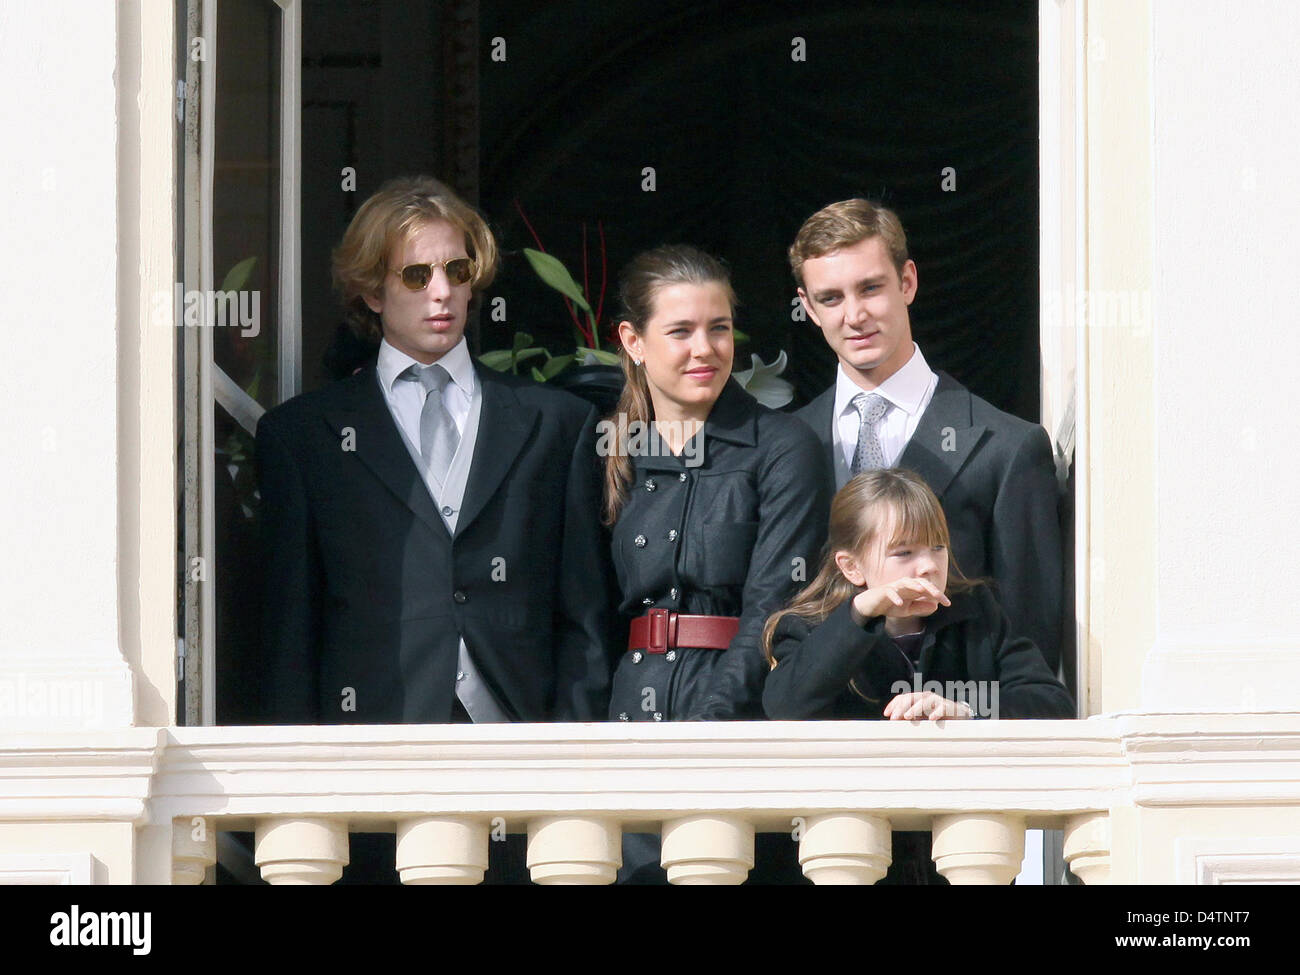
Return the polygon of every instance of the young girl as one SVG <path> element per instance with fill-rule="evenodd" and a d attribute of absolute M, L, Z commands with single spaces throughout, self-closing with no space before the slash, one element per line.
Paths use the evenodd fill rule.
<path fill-rule="evenodd" d="M 1039 650 L 1029 639 L 1009 635 L 1005 617 L 987 586 L 965 579 L 950 561 L 948 527 L 938 499 L 919 476 L 903 469 L 880 469 L 854 477 L 832 500 L 827 556 L 816 578 L 765 625 L 764 644 L 772 669 L 765 684 L 763 703 L 769 719 L 860 718 L 902 720 L 986 717 L 1021 718 L 1068 718 L 1076 716 L 1071 695 L 1049 670 Z"/>

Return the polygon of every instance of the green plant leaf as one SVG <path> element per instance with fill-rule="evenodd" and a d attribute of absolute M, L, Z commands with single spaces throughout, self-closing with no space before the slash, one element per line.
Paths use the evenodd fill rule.
<path fill-rule="evenodd" d="M 749 336 L 744 332 L 733 327 L 733 342 L 737 344 L 747 342 L 749 341 Z"/>
<path fill-rule="evenodd" d="M 528 359 L 541 355 L 550 355 L 544 348 L 528 348 L 518 351 L 515 355 L 516 362 L 522 362 Z"/>
<path fill-rule="evenodd" d="M 594 359 L 597 363 L 608 365 L 620 365 L 620 360 L 618 355 L 604 350 L 594 349 L 583 346 L 577 346 L 576 353 L 584 359 L 584 364 L 589 364 L 590 359 Z"/>
<path fill-rule="evenodd" d="M 533 341 L 531 334 L 524 332 L 516 332 L 513 337 L 513 351 L 516 353 L 525 348 L 532 345 Z"/>
<path fill-rule="evenodd" d="M 524 248 L 524 253 L 535 272 L 543 282 L 567 297 L 590 315 L 592 311 L 581 289 L 564 265 L 557 259 L 552 256 L 530 248 Z"/>
<path fill-rule="evenodd" d="M 245 259 L 237 263 L 227 272 L 220 287 L 220 291 L 238 291 L 243 288 L 248 279 L 257 260 L 256 256 Z"/>
<path fill-rule="evenodd" d="M 511 369 L 513 357 L 511 350 L 502 349 L 485 352 L 478 357 L 480 362 L 486 366 L 495 370 L 504 372 Z"/>
<path fill-rule="evenodd" d="M 548 380 L 552 378 L 564 369 L 568 367 L 575 359 L 574 355 L 553 356 L 541 369 L 542 375 Z"/>
<path fill-rule="evenodd" d="M 531 371 L 533 377 L 536 381 L 541 382 L 545 382 L 546 380 L 544 375 L 534 366 Z"/>

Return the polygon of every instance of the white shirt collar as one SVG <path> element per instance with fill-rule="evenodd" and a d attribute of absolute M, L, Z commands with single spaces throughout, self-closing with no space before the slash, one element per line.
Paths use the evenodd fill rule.
<path fill-rule="evenodd" d="M 873 390 L 911 417 L 919 411 L 933 377 L 932 373 L 917 344 L 913 342 L 913 355 L 898 371 Z M 866 391 L 850 377 L 841 362 L 837 370 L 834 417 L 838 417 L 852 409 L 852 401 L 855 396 Z"/>
<path fill-rule="evenodd" d="M 454 383 L 469 396 L 474 392 L 475 374 L 472 360 L 468 352 L 467 341 L 463 335 L 461 340 L 450 350 L 437 360 L 437 364 L 441 365 L 446 369 Z M 376 366 L 383 389 L 390 394 L 399 376 L 412 365 L 424 365 L 391 345 L 384 338 L 380 344 Z"/>

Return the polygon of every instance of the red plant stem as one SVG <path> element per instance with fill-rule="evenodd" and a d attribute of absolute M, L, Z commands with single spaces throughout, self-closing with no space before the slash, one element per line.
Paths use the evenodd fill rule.
<path fill-rule="evenodd" d="M 522 207 L 517 198 L 513 202 L 520 216 L 535 242 L 539 251 L 546 253 L 545 249 L 541 242 L 539 237 L 523 211 Z"/>
<path fill-rule="evenodd" d="M 530 222 L 517 198 L 513 202 L 520 216 L 535 242 L 539 251 L 543 253 L 547 253 L 538 235 Z M 569 315 L 575 326 L 584 337 L 590 342 L 587 330 L 582 326 L 571 302 L 567 297 L 562 296 Z"/>
<path fill-rule="evenodd" d="M 585 222 L 581 225 L 582 237 L 582 258 L 583 278 L 583 293 L 584 297 L 588 297 L 590 293 L 588 278 L 588 266 L 587 241 Z"/>

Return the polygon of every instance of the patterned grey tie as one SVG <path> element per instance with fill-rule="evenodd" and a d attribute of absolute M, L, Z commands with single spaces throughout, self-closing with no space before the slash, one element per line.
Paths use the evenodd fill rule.
<path fill-rule="evenodd" d="M 460 439 L 455 424 L 443 403 L 443 393 L 451 377 L 445 367 L 435 363 L 429 366 L 411 366 L 403 374 L 403 378 L 418 381 L 427 391 L 420 418 L 420 451 L 426 472 L 432 475 L 440 488 L 445 478 Z"/>
<path fill-rule="evenodd" d="M 886 466 L 877 430 L 878 423 L 888 412 L 892 405 L 889 401 L 877 394 L 858 393 L 851 401 L 860 418 L 858 441 L 852 462 L 851 473 L 855 476 L 861 473 Z"/>

